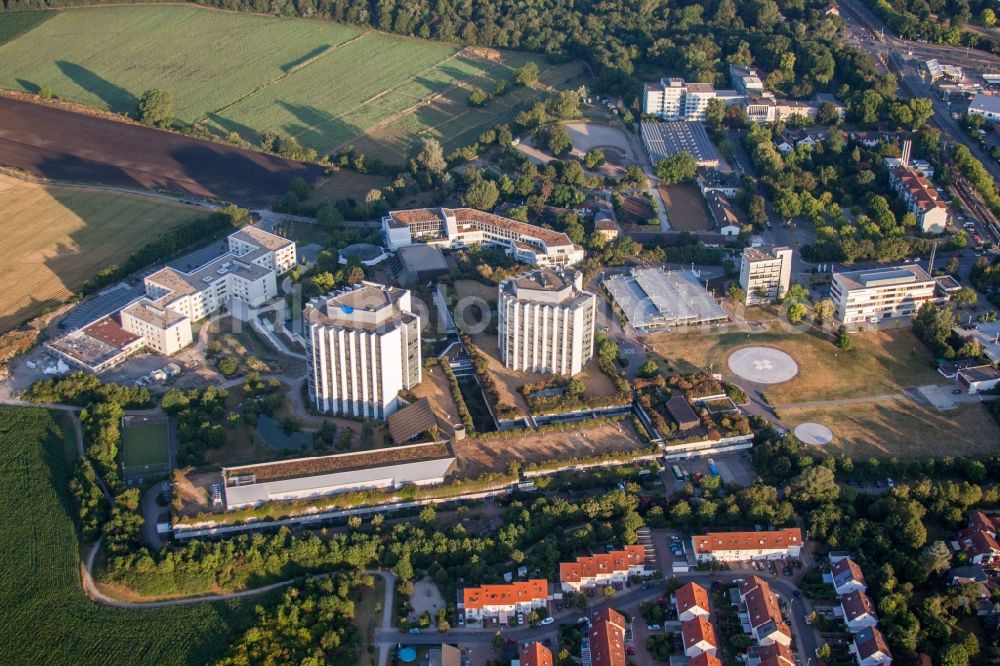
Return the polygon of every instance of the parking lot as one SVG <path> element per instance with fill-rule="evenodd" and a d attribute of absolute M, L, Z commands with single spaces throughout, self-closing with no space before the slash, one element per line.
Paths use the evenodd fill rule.
<path fill-rule="evenodd" d="M 743 487 L 750 486 L 758 476 L 747 453 L 742 452 L 723 456 L 701 457 L 667 462 L 661 477 L 668 493 L 680 492 L 685 484 L 694 482 L 698 479 L 710 475 L 709 460 L 712 460 L 722 479 L 726 484 L 737 485 Z M 680 481 L 674 475 L 672 469 L 675 464 L 679 467 L 684 476 L 684 480 Z"/>

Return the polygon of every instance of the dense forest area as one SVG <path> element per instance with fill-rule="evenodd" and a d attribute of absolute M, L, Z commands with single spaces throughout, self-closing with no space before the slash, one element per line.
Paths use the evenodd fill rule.
<path fill-rule="evenodd" d="M 768 84 L 785 94 L 805 98 L 819 92 L 833 92 L 845 100 L 854 90 L 877 85 L 879 77 L 869 58 L 835 40 L 842 19 L 825 13 L 827 0 L 705 0 L 701 3 L 678 0 L 644 0 L 639 3 L 550 0 L 528 3 L 511 0 L 456 1 L 402 0 L 205 0 L 200 3 L 221 8 L 287 16 L 318 17 L 367 26 L 389 32 L 440 40 L 545 53 L 555 60 L 582 58 L 593 67 L 599 90 L 635 96 L 643 79 L 678 73 L 693 81 L 723 83 L 726 64 L 754 64 L 769 72 Z M 33 9 L 95 3 L 60 0 L 4 0 L 6 10 Z"/>
<path fill-rule="evenodd" d="M 894 0 L 890 3 L 886 0 L 866 0 L 869 4 L 894 32 L 907 39 L 968 46 L 996 53 L 1000 52 L 1000 40 L 991 40 L 973 32 L 964 31 L 963 27 L 971 23 L 978 23 L 987 28 L 993 27 L 997 21 L 997 4 L 991 0 Z"/>

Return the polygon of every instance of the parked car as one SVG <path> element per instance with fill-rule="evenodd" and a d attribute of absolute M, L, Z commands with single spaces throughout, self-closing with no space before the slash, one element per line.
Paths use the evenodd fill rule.
<path fill-rule="evenodd" d="M 577 623 L 580 624 L 585 624 L 589 623 L 589 621 L 587 617 L 582 616 L 578 618 Z"/>
<path fill-rule="evenodd" d="M 549 625 L 553 623 L 554 622 L 554 618 L 550 616 L 545 618 L 541 620 L 540 624 L 545 625 Z"/>
<path fill-rule="evenodd" d="M 420 628 L 416 627 L 412 627 L 407 631 L 411 634 L 420 634 L 421 632 Z"/>
<path fill-rule="evenodd" d="M 894 482 L 892 478 L 887 476 L 886 480 L 886 484 L 889 489 L 894 488 Z"/>
<path fill-rule="evenodd" d="M 647 629 L 650 631 L 659 631 L 662 627 L 658 624 L 649 624 L 651 625 L 647 625 Z"/>

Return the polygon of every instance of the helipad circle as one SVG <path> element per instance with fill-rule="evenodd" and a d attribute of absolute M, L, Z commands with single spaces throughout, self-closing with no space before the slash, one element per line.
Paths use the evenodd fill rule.
<path fill-rule="evenodd" d="M 733 352 L 728 359 L 728 365 L 730 370 L 744 379 L 759 384 L 776 384 L 790 380 L 797 374 L 798 370 L 797 364 L 791 356 L 784 352 L 770 347 L 746 347 Z"/>
<path fill-rule="evenodd" d="M 818 423 L 807 422 L 796 426 L 794 430 L 795 437 L 805 444 L 820 446 L 830 443 L 833 439 L 833 432 L 827 427 Z"/>

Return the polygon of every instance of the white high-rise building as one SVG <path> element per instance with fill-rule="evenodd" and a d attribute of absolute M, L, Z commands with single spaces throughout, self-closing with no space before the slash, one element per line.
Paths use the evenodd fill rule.
<path fill-rule="evenodd" d="M 741 259 L 740 285 L 744 292 L 746 305 L 755 305 L 774 302 L 781 299 L 788 290 L 790 285 L 791 268 L 793 251 L 786 247 L 776 247 L 769 252 L 755 248 L 744 248 Z"/>
<path fill-rule="evenodd" d="M 501 359 L 507 367 L 519 371 L 566 375 L 574 375 L 582 371 L 584 365 L 593 355 L 596 298 L 594 294 L 583 290 L 583 273 L 577 270 L 544 268 L 506 280 L 499 285 L 499 312 L 498 341 Z"/>
<path fill-rule="evenodd" d="M 678 120 L 697 121 L 705 121 L 708 104 L 711 99 L 719 99 L 726 105 L 742 102 L 743 96 L 733 90 L 717 90 L 709 83 L 689 83 L 679 78 L 664 78 L 657 82 L 643 84 L 643 113 L 668 121 Z"/>
<path fill-rule="evenodd" d="M 416 386 L 422 379 L 420 317 L 411 311 L 410 291 L 369 282 L 362 283 L 312 299 L 305 307 L 303 317 L 308 355 L 308 383 L 310 399 L 319 411 L 358 417 L 384 419 L 399 407 L 398 392 Z"/>

